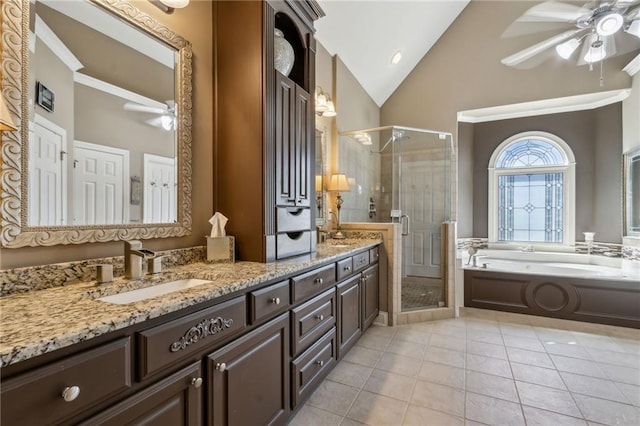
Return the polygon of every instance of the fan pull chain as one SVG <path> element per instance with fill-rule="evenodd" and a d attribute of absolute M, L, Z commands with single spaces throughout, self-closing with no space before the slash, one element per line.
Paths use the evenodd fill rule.
<path fill-rule="evenodd" d="M 603 64 L 604 60 L 600 60 L 600 87 L 604 87 L 603 69 Z"/>

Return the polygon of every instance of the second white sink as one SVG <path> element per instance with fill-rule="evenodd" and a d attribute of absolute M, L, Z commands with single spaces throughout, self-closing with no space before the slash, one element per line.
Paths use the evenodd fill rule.
<path fill-rule="evenodd" d="M 97 300 L 109 303 L 118 304 L 128 304 L 160 296 L 174 292 L 183 290 L 204 284 L 211 283 L 209 280 L 197 279 L 185 279 L 177 280 L 147 287 L 100 298 Z"/>

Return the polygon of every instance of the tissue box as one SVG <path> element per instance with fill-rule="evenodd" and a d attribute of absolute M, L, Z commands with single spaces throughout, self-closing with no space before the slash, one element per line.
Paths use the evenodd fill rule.
<path fill-rule="evenodd" d="M 226 236 L 222 237 L 207 237 L 207 261 L 220 261 L 235 262 L 235 238 L 232 236 Z"/>

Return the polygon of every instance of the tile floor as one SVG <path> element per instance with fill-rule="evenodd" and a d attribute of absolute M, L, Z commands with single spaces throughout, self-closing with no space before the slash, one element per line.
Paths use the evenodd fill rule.
<path fill-rule="evenodd" d="M 481 317 L 466 316 L 454 319 L 395 327 L 371 327 L 324 381 L 292 420 L 290 425 L 477 425 L 481 424 L 498 425 L 640 425 L 640 331 L 616 327 L 596 326 L 516 315 L 497 315 L 491 320 L 485 312 Z"/>

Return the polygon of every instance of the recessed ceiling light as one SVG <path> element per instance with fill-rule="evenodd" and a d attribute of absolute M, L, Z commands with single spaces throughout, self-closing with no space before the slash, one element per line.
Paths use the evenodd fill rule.
<path fill-rule="evenodd" d="M 401 51 L 397 51 L 391 58 L 391 63 L 394 64 L 398 64 L 402 58 L 402 54 Z"/>

